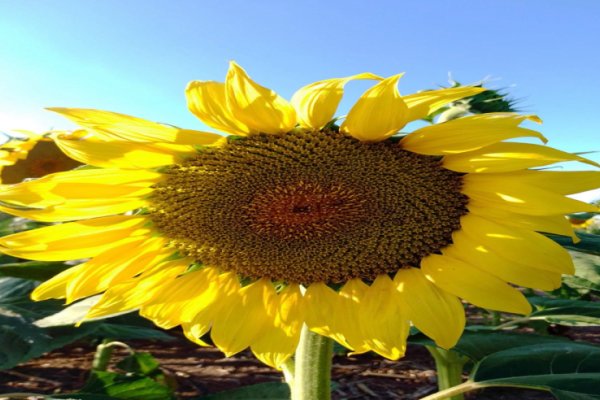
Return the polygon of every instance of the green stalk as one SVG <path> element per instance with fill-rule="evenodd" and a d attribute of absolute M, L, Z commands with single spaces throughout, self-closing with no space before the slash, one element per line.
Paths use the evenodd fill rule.
<path fill-rule="evenodd" d="M 464 365 L 468 359 L 451 350 L 446 350 L 432 346 L 425 346 L 433 357 L 435 361 L 437 373 L 438 387 L 439 391 L 443 391 L 457 386 L 462 384 L 462 373 Z M 464 400 L 463 393 L 459 392 L 447 398 L 451 400 Z"/>
<path fill-rule="evenodd" d="M 442 400 L 448 399 L 463 398 L 462 393 L 478 389 L 481 389 L 489 386 L 487 385 L 479 384 L 471 381 L 467 381 L 461 384 L 447 389 L 422 398 L 421 400 Z"/>
<path fill-rule="evenodd" d="M 126 344 L 122 342 L 117 341 L 113 341 L 110 339 L 103 339 L 101 343 L 97 346 L 96 350 L 92 364 L 92 370 L 101 371 L 106 371 L 110 362 L 114 347 L 121 347 L 127 350 L 131 354 L 133 354 L 133 350 Z"/>
<path fill-rule="evenodd" d="M 92 364 L 92 370 L 101 371 L 106 371 L 110 362 L 113 350 L 110 339 L 103 339 L 101 343 L 97 347 L 94 356 Z"/>
<path fill-rule="evenodd" d="M 291 400 L 331 400 L 331 380 L 330 376 L 331 372 L 333 349 L 333 340 L 319 335 L 310 331 L 305 324 L 302 329 L 299 344 L 296 351 L 293 381 L 288 383 L 291 387 Z"/>
<path fill-rule="evenodd" d="M 281 366 L 285 381 L 288 385 L 291 393 L 293 390 L 295 379 L 295 362 L 294 357 L 289 357 Z"/>

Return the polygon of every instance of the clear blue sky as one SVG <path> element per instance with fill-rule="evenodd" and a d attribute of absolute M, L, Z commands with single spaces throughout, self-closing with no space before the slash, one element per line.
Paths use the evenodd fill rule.
<path fill-rule="evenodd" d="M 205 129 L 186 109 L 183 89 L 189 80 L 223 80 L 229 60 L 236 60 L 260 83 L 274 89 L 287 98 L 299 87 L 315 80 L 367 71 L 383 75 L 406 72 L 399 89 L 404 93 L 446 84 L 449 71 L 460 82 L 473 82 L 489 75 L 496 78 L 491 87 L 508 87 L 525 111 L 539 114 L 546 122 L 541 129 L 550 139 L 550 144 L 568 151 L 600 150 L 600 51 L 600 1 L 521 0 L 347 1 L 221 0 L 199 1 L 104 0 L 100 1 L 54 0 L 0 0 L 0 129 L 20 128 L 39 129 L 72 127 L 60 118 L 41 109 L 47 106 L 90 107 L 117 111 L 190 128 Z M 348 97 L 356 96 L 366 87 L 356 82 Z M 600 162 L 600 155 L 594 153 L 591 157 Z M 347 109 L 352 100 L 342 103 Z"/>

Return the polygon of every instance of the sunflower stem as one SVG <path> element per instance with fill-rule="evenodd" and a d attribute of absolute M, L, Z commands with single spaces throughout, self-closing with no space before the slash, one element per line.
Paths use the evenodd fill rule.
<path fill-rule="evenodd" d="M 281 366 L 285 381 L 288 385 L 290 389 L 290 393 L 293 389 L 295 380 L 295 361 L 293 357 L 289 357 Z"/>
<path fill-rule="evenodd" d="M 295 357 L 295 374 L 291 390 L 291 400 L 331 400 L 331 377 L 330 379 L 333 351 L 333 341 L 330 339 L 310 331 L 305 324 L 302 329 L 299 343 Z"/>
<path fill-rule="evenodd" d="M 432 346 L 426 346 L 426 347 L 435 360 L 437 374 L 438 388 L 440 392 L 462 384 L 462 373 L 464 365 L 468 359 L 455 351 L 442 349 Z M 447 398 L 451 400 L 464 400 L 462 393 L 458 393 Z"/>

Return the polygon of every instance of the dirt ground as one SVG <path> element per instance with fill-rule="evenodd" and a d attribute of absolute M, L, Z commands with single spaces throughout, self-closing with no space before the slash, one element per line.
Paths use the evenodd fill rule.
<path fill-rule="evenodd" d="M 176 382 L 178 399 L 189 400 L 226 390 L 257 383 L 282 381 L 281 374 L 257 361 L 248 351 L 231 358 L 225 358 L 222 353 L 213 348 L 201 348 L 187 341 L 176 331 L 172 331 L 176 339 L 172 342 L 129 341 L 129 345 L 136 351 L 145 351 L 150 353 L 159 361 L 164 372 Z M 411 345 L 405 357 L 397 361 L 389 361 L 372 354 L 356 356 L 335 356 L 332 377 L 338 388 L 333 393 L 334 400 L 371 399 L 419 399 L 436 391 L 436 376 L 432 359 L 426 350 L 420 346 Z M 47 394 L 72 392 L 82 387 L 89 372 L 95 348 L 92 343 L 78 343 L 52 352 L 6 371 L 0 371 L 0 393 L 26 392 Z M 537 400 L 554 399 L 548 392 L 492 388 L 466 395 L 469 400 L 505 400 L 524 399 Z M 600 328 L 572 328 L 559 333 L 574 339 L 600 343 Z M 126 355 L 126 351 L 118 349 L 112 356 L 115 362 Z M 0 395 L 1 400 L 8 399 Z"/>

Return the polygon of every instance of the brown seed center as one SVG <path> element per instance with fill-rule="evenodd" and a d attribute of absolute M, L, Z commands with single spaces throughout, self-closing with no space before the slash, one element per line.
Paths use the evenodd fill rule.
<path fill-rule="evenodd" d="M 248 224 L 259 234 L 291 240 L 300 239 L 309 240 L 317 238 L 349 226 L 366 217 L 364 204 L 366 199 L 350 190 L 340 186 L 326 187 L 301 181 L 295 184 L 271 189 L 256 195 L 247 206 L 243 207 Z"/>
<path fill-rule="evenodd" d="M 251 278 L 267 277 L 274 280 L 308 284 L 315 282 L 339 283 L 353 278 L 374 279 L 378 274 L 393 273 L 406 265 L 419 266 L 420 260 L 450 244 L 452 232 L 460 228 L 460 217 L 466 213 L 467 198 L 461 193 L 462 175 L 442 168 L 439 158 L 404 151 L 394 139 L 376 143 L 365 143 L 336 132 L 317 132 L 295 131 L 282 135 L 259 134 L 242 138 L 230 138 L 224 146 L 201 149 L 192 159 L 171 168 L 165 181 L 158 185 L 151 200 L 153 206 L 151 216 L 158 229 L 181 251 L 201 262 Z"/>

